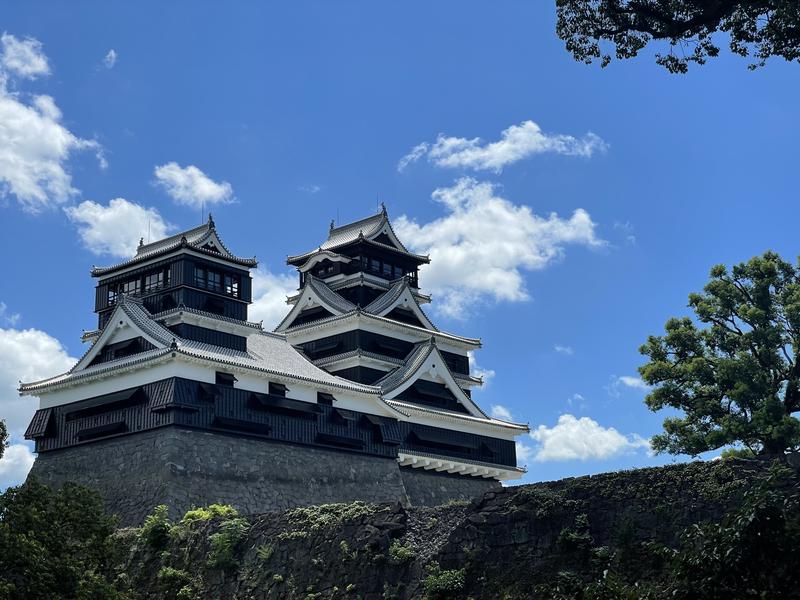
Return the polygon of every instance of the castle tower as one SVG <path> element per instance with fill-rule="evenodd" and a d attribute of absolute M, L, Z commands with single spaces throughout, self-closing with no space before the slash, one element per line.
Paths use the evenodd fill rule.
<path fill-rule="evenodd" d="M 359 500 L 429 504 L 476 495 L 503 480 L 518 477 L 513 439 L 528 427 L 489 418 L 470 399 L 469 388 L 480 381 L 469 376 L 466 352 L 480 343 L 437 331 L 418 306 L 426 299 L 417 290 L 416 268 L 426 260 L 401 248 L 384 212 L 357 225 L 332 229 L 326 248 L 292 259 L 301 269 L 301 293 L 276 333 L 246 320 L 255 260 L 236 256 L 223 243 L 210 216 L 207 224 L 150 244 L 141 244 L 135 256 L 115 266 L 91 269 L 97 280 L 95 307 L 99 328 L 82 336 L 91 346 L 70 371 L 47 380 L 21 384 L 19 393 L 39 397 L 39 405 L 25 436 L 35 441 L 37 457 L 31 474 L 52 486 L 73 480 L 98 489 L 124 525 L 135 523 L 159 504 L 168 504 L 175 516 L 194 506 L 218 502 L 232 504 L 244 512 L 261 512 L 305 504 Z"/>

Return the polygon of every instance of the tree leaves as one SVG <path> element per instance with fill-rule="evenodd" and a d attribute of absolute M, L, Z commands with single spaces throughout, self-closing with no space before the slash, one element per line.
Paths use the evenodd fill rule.
<path fill-rule="evenodd" d="M 767 59 L 773 56 L 782 57 L 788 61 L 800 61 L 800 6 L 796 0 L 557 0 L 557 33 L 577 60 L 589 64 L 599 59 L 604 68 L 613 58 L 606 46 L 613 46 L 613 53 L 617 59 L 633 58 L 654 39 L 669 42 L 669 53 L 656 55 L 656 63 L 673 73 L 685 73 L 691 63 L 702 65 L 710 58 L 718 56 L 721 48 L 713 41 L 713 34 L 723 32 L 728 34 L 731 53 L 755 59 L 749 68 L 753 69 L 764 65 Z"/>
<path fill-rule="evenodd" d="M 723 264 L 713 267 L 703 292 L 690 294 L 689 307 L 695 311 L 696 321 L 687 317 L 668 319 L 663 336 L 650 336 L 639 351 L 651 361 L 639 368 L 643 380 L 654 388 L 644 400 L 652 411 L 668 408 L 683 410 L 684 417 L 670 417 L 664 421 L 664 433 L 653 437 L 652 444 L 657 452 L 697 454 L 739 442 L 755 452 L 777 454 L 800 447 L 800 421 L 791 414 L 800 410 L 800 366 L 797 359 L 800 334 L 800 269 L 784 261 L 776 253 L 768 252 L 728 270 Z"/>

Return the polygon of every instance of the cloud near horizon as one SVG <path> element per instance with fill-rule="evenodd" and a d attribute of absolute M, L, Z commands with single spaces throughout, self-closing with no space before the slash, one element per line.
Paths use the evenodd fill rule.
<path fill-rule="evenodd" d="M 528 452 L 528 456 L 538 462 L 578 460 L 599 460 L 611 458 L 621 454 L 650 448 L 649 441 L 637 434 L 625 436 L 612 427 L 605 428 L 596 421 L 588 417 L 578 418 L 570 414 L 562 414 L 559 418 L 557 424 L 552 427 L 541 425 L 530 433 L 530 437 L 539 445 Z"/>
<path fill-rule="evenodd" d="M 447 211 L 444 216 L 431 222 L 420 224 L 404 215 L 395 221 L 394 226 L 399 237 L 416 252 L 432 255 L 435 259 L 421 270 L 421 285 L 437 296 L 437 303 L 433 310 L 454 318 L 465 318 L 470 312 L 471 305 L 487 300 L 516 302 L 529 299 L 523 272 L 544 269 L 562 257 L 568 244 L 597 249 L 607 244 L 596 235 L 596 225 L 586 211 L 578 207 L 569 218 L 560 218 L 555 212 L 543 217 L 535 214 L 529 206 L 515 204 L 497 195 L 497 185 L 465 177 L 456 181 L 452 187 L 436 189 L 431 196 Z"/>
<path fill-rule="evenodd" d="M 441 168 L 458 168 L 499 173 L 507 166 L 535 155 L 548 153 L 589 158 L 595 153 L 607 151 L 608 144 L 595 134 L 590 132 L 580 139 L 570 135 L 544 133 L 539 125 L 531 120 L 527 120 L 517 125 L 513 125 L 502 131 L 498 141 L 487 143 L 477 137 L 469 139 L 440 134 L 434 143 L 423 142 L 413 147 L 398 163 L 397 170 L 402 173 L 408 166 L 424 157 L 431 163 Z"/>

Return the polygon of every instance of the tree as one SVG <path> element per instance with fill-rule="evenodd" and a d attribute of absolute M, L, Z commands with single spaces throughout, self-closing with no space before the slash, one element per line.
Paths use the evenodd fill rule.
<path fill-rule="evenodd" d="M 30 478 L 23 486 L 10 488 L 0 495 L 0 598 L 11 600 L 58 599 L 120 598 L 106 578 L 110 554 L 113 520 L 104 513 L 100 496 L 84 487 L 68 483 L 56 492 Z"/>
<path fill-rule="evenodd" d="M 8 446 L 8 435 L 7 428 L 6 424 L 4 420 L 0 420 L 0 459 L 2 459 L 5 450 Z"/>
<path fill-rule="evenodd" d="M 656 451 L 692 455 L 734 444 L 740 444 L 759 454 L 780 454 L 800 447 L 800 421 L 793 414 L 800 410 L 800 262 L 796 268 L 771 251 L 733 267 L 730 274 L 724 265 L 715 265 L 703 293 L 689 295 L 689 306 L 694 310 L 699 326 L 690 318 L 672 318 L 665 324 L 666 336 L 650 336 L 639 351 L 651 360 L 639 369 L 644 381 L 654 387 L 644 400 L 653 412 L 669 407 L 683 411 L 684 416 L 664 419 L 664 433 L 654 436 L 652 443 Z"/>
<path fill-rule="evenodd" d="M 612 60 L 605 47 L 613 44 L 616 59 L 634 58 L 651 40 L 669 41 L 669 54 L 656 54 L 656 62 L 674 73 L 685 73 L 690 63 L 705 64 L 706 60 L 719 54 L 720 48 L 713 40 L 713 35 L 722 32 L 728 35 L 730 51 L 743 57 L 752 56 L 755 62 L 750 65 L 751 69 L 764 65 L 767 59 L 773 56 L 800 62 L 800 3 L 796 0 L 557 0 L 557 32 L 575 58 L 588 64 L 599 58 L 603 67 Z"/>

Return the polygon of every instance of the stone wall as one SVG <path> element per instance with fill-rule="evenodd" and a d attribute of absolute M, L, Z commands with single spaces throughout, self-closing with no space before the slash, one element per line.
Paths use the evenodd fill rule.
<path fill-rule="evenodd" d="M 400 471 L 408 499 L 412 506 L 434 506 L 443 504 L 450 500 L 466 500 L 481 496 L 486 492 L 501 487 L 500 483 L 494 480 L 460 475 L 451 475 L 428 470 L 403 467 Z"/>
<path fill-rule="evenodd" d="M 39 454 L 30 473 L 44 483 L 55 486 L 72 481 L 97 489 L 105 498 L 109 512 L 118 515 L 121 526 L 137 524 L 159 504 L 168 504 L 173 519 L 193 507 L 215 503 L 230 504 L 246 515 L 306 505 L 362 500 L 368 502 L 399 502 L 404 505 L 437 505 L 452 499 L 466 499 L 478 496 L 497 484 L 488 480 L 446 475 L 420 470 L 400 469 L 395 460 L 332 450 L 327 450 L 196 430 L 167 427 L 137 434 Z"/>

